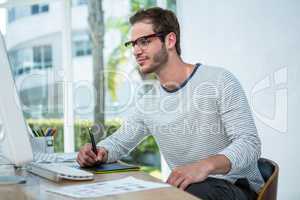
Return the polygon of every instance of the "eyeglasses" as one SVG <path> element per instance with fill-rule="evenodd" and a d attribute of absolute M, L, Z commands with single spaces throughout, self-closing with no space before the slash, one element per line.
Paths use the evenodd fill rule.
<path fill-rule="evenodd" d="M 157 37 L 163 38 L 164 35 L 166 35 L 162 32 L 158 32 L 160 33 L 156 33 L 140 37 L 135 40 L 126 42 L 124 45 L 126 46 L 124 47 L 129 47 L 134 48 L 135 44 L 136 45 L 140 48 L 143 49 L 147 48 L 147 47 L 151 41 L 150 38 Z"/>

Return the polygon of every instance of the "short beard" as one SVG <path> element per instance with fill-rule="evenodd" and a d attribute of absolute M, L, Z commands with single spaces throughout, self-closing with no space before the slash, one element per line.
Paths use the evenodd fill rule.
<path fill-rule="evenodd" d="M 161 67 L 167 63 L 169 58 L 167 50 L 165 46 L 163 44 L 162 47 L 160 51 L 153 56 L 153 64 L 150 65 L 148 69 L 142 72 L 143 73 L 145 74 L 154 73 L 161 69 Z"/>

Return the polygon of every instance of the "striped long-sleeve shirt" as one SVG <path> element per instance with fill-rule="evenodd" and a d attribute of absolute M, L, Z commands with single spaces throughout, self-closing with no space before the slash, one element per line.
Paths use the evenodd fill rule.
<path fill-rule="evenodd" d="M 213 155 L 224 155 L 231 161 L 231 170 L 225 175 L 210 175 L 213 177 L 222 178 L 234 183 L 238 178 L 247 178 L 252 188 L 257 192 L 264 182 L 261 176 L 257 165 L 257 161 L 260 156 L 261 150 L 261 144 L 246 96 L 238 80 L 229 72 L 222 68 L 201 65 L 197 64 L 194 70 L 188 79 L 182 84 L 180 88 L 169 92 L 158 83 L 153 85 L 153 88 L 137 102 L 134 109 L 124 123 L 115 133 L 97 144 L 102 146 L 108 150 L 108 163 L 117 160 L 122 156 L 127 154 L 143 140 L 147 136 L 152 134 L 157 142 L 160 150 L 165 158 L 167 163 L 171 169 L 180 166 L 195 162 Z"/>

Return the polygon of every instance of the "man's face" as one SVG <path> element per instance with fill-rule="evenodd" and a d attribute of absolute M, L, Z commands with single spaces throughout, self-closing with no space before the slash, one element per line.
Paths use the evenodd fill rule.
<path fill-rule="evenodd" d="M 138 22 L 133 25 L 132 28 L 131 37 L 132 41 L 137 41 L 133 47 L 133 53 L 136 59 L 136 60 L 140 67 L 140 71 L 145 74 L 155 72 L 157 72 L 163 64 L 164 66 L 168 60 L 168 53 L 166 48 L 164 44 L 160 39 L 158 35 L 153 35 L 155 34 L 152 28 L 152 25 L 148 23 Z M 150 35 L 152 37 L 146 37 Z"/>

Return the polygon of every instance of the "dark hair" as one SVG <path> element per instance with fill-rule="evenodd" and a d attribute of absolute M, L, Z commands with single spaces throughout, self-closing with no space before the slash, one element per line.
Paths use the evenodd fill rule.
<path fill-rule="evenodd" d="M 165 9 L 163 9 L 158 7 L 154 7 L 152 8 L 146 9 L 142 9 L 137 12 L 132 16 L 130 18 L 130 24 L 133 25 L 138 22 L 144 21 L 148 21 L 153 25 L 153 29 L 155 33 L 157 33 L 161 32 L 167 34 L 173 31 L 176 35 L 176 43 L 175 45 L 178 55 L 181 55 L 180 40 L 180 27 L 176 16 L 172 11 Z"/>

